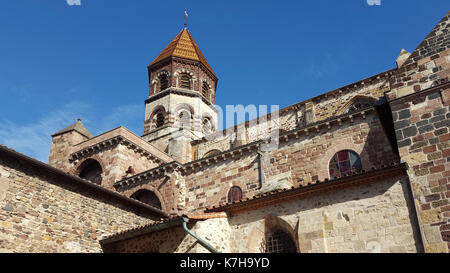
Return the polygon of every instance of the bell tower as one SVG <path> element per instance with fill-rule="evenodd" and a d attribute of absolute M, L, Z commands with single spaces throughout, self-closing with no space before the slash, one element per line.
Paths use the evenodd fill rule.
<path fill-rule="evenodd" d="M 149 86 L 149 96 L 145 103 L 146 107 L 143 139 L 151 143 L 167 153 L 182 163 L 192 160 L 192 154 L 190 146 L 191 141 L 203 137 L 207 134 L 214 132 L 217 128 L 217 113 L 214 106 L 217 83 L 218 79 L 189 32 L 185 26 L 168 45 L 148 66 Z"/>

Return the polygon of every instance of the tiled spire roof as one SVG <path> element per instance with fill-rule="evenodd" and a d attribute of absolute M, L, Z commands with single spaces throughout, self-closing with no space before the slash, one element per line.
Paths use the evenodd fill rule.
<path fill-rule="evenodd" d="M 149 66 L 151 66 L 169 57 L 177 57 L 201 62 L 215 77 L 215 75 L 212 69 L 201 52 L 198 46 L 189 31 L 185 27 L 169 44 L 153 61 Z"/>

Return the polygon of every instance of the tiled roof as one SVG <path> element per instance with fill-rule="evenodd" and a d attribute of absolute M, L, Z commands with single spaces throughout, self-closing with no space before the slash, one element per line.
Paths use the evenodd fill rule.
<path fill-rule="evenodd" d="M 142 225 L 129 229 L 121 231 L 103 238 L 99 243 L 105 244 L 109 243 L 123 240 L 131 238 L 156 231 L 165 229 L 180 225 L 182 224 L 184 217 L 194 220 L 203 220 L 217 218 L 225 218 L 227 217 L 226 213 L 222 212 L 214 212 L 210 213 L 203 213 L 176 215 L 172 215 L 168 218 L 159 220 L 149 224 Z"/>
<path fill-rule="evenodd" d="M 181 31 L 177 35 L 161 53 L 157 56 L 149 66 L 151 66 L 169 57 L 177 57 L 197 61 L 201 63 L 215 76 L 214 72 L 206 60 L 190 33 L 186 28 Z"/>

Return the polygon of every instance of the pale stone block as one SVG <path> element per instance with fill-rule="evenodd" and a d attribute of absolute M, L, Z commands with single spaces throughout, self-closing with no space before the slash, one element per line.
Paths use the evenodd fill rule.
<path fill-rule="evenodd" d="M 426 241 L 428 244 L 441 243 L 442 241 L 441 235 L 439 230 L 439 226 L 432 226 L 424 225 L 423 227 L 423 231 Z"/>

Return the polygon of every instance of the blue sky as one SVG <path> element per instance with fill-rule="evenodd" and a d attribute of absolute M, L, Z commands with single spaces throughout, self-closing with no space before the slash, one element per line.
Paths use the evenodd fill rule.
<path fill-rule="evenodd" d="M 402 48 L 412 52 L 450 8 L 448 0 L 416 1 L 382 1 L 380 6 L 369 6 L 365 0 L 260 1 L 203 1 L 81 0 L 81 5 L 68 5 L 65 0 L 15 0 L 2 2 L 0 10 L 0 93 L 2 100 L 0 111 L 0 142 L 18 151 L 46 162 L 51 140 L 50 135 L 81 118 L 88 129 L 95 135 L 122 125 L 139 135 L 143 133 L 144 101 L 148 95 L 147 66 L 183 27 L 185 9 L 189 14 L 189 30 L 219 78 L 216 103 L 224 109 L 226 105 L 248 104 L 263 105 L 279 104 L 281 108 L 395 67 L 395 60 Z"/>

